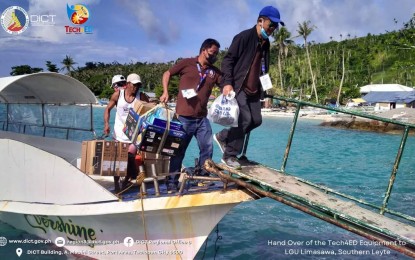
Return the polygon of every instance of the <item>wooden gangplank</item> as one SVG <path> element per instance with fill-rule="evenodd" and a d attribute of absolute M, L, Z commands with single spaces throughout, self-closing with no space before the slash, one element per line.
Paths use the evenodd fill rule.
<path fill-rule="evenodd" d="M 258 165 L 243 166 L 241 170 L 236 170 L 229 168 L 223 164 L 216 164 L 211 161 L 206 161 L 205 168 L 209 171 L 216 174 L 220 177 L 229 181 L 233 181 L 242 186 L 262 196 L 266 196 L 305 212 L 311 215 L 367 238 L 371 240 L 378 241 L 380 244 L 415 258 L 415 227 L 390 218 L 368 209 L 362 207 L 355 203 L 324 192 L 321 190 L 300 181 L 295 177 L 267 167 L 257 164 Z"/>

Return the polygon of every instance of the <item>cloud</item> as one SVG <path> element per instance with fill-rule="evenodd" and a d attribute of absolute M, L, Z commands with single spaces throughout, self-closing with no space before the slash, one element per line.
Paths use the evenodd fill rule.
<path fill-rule="evenodd" d="M 145 0 L 140 1 L 138 5 L 136 1 L 127 0 L 123 0 L 119 2 L 121 2 L 134 16 L 140 28 L 142 28 L 150 40 L 155 40 L 159 44 L 164 45 L 168 45 L 173 41 L 178 38 L 179 34 L 178 26 L 171 20 L 167 24 L 160 20 L 158 15 L 154 14 L 153 8 L 160 8 L 151 1 Z"/>
<path fill-rule="evenodd" d="M 297 35 L 296 31 L 298 27 L 299 22 L 310 20 L 311 24 L 317 26 L 310 36 L 310 41 L 323 42 L 330 41 L 330 36 L 335 40 L 339 41 L 342 34 L 342 39 L 346 38 L 349 33 L 351 38 L 356 36 L 361 37 L 365 36 L 369 33 L 374 34 L 378 34 L 393 30 L 400 29 L 393 22 L 393 18 L 400 18 L 404 22 L 408 21 L 415 10 L 415 6 L 412 0 L 382 1 L 376 0 L 367 0 L 363 1 L 359 0 L 336 1 L 326 0 L 299 0 L 293 1 L 289 0 L 267 1 L 267 3 L 275 4 L 280 9 L 282 18 L 285 22 L 287 28 L 293 35 Z M 403 16 L 406 13 L 408 17 Z"/>
<path fill-rule="evenodd" d="M 377 34 L 402 28 L 402 24 L 410 19 L 415 11 L 413 0 L 294 0 L 227 0 L 218 2 L 211 0 L 202 1 L 186 0 L 128 0 L 108 1 L 90 0 L 86 1 L 68 0 L 69 5 L 84 3 L 92 9 L 91 21 L 94 28 L 93 34 L 66 34 L 64 26 L 69 24 L 66 9 L 66 2 L 51 0 L 30 0 L 27 10 L 31 14 L 47 14 L 56 15 L 56 25 L 51 27 L 31 26 L 21 35 L 13 36 L 0 29 L 0 75 L 8 75 L 11 66 L 26 64 L 45 68 L 45 61 L 50 60 L 59 66 L 65 55 L 70 55 L 81 66 L 88 61 L 108 63 L 114 61 L 122 63 L 139 61 L 144 62 L 163 62 L 175 60 L 180 57 L 189 57 L 197 54 L 202 41 L 207 38 L 216 38 L 221 44 L 222 50 L 229 46 L 233 37 L 238 33 L 253 26 L 260 10 L 268 4 L 279 8 L 282 19 L 293 36 L 297 35 L 298 22 L 309 20 L 316 28 L 309 37 L 309 41 L 324 42 L 330 41 L 330 37 L 339 41 L 341 33 L 344 40 L 348 35 L 360 37 L 369 34 Z M 9 4 L 2 1 L 0 7 L 4 10 Z M 302 39 L 297 37 L 296 42 L 302 44 Z M 393 22 L 394 18 L 398 19 L 398 25 Z"/>

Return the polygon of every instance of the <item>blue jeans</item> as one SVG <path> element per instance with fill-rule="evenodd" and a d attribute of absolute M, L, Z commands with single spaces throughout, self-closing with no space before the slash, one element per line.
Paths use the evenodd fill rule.
<path fill-rule="evenodd" d="M 187 135 L 183 141 L 177 155 L 170 158 L 170 173 L 176 172 L 180 172 L 183 160 L 185 156 L 186 151 L 191 140 L 195 136 L 197 141 L 200 152 L 199 153 L 199 166 L 203 166 L 206 159 L 211 159 L 213 154 L 213 140 L 212 129 L 209 121 L 206 117 L 202 118 L 198 118 L 182 116 L 179 116 L 178 119 L 182 124 L 185 131 Z M 175 181 L 177 184 L 179 175 L 176 175 Z"/>

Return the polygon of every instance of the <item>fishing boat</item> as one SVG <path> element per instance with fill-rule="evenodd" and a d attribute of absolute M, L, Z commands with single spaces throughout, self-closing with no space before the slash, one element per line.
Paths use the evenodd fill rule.
<path fill-rule="evenodd" d="M 212 186 L 182 186 L 180 194 L 168 194 L 166 190 L 156 185 L 158 178 L 150 178 L 155 188 L 148 187 L 145 196 L 139 187 L 133 187 L 125 194 L 118 196 L 111 191 L 113 184 L 112 177 L 85 174 L 79 167 L 81 152 L 81 141 L 90 139 L 94 137 L 92 105 L 97 103 L 96 97 L 85 85 L 75 79 L 65 75 L 50 72 L 0 78 L 0 163 L 2 167 L 0 174 L 0 221 L 41 238 L 43 242 L 53 244 L 65 254 L 102 259 L 140 259 L 193 259 L 211 231 L 217 224 L 233 207 L 242 202 L 253 200 L 253 196 L 248 192 L 226 183 Z M 184 180 L 193 178 L 184 174 Z"/>
<path fill-rule="evenodd" d="M 109 101 L 109 99 L 107 98 L 98 98 L 97 101 L 99 105 L 104 106 L 108 105 Z"/>

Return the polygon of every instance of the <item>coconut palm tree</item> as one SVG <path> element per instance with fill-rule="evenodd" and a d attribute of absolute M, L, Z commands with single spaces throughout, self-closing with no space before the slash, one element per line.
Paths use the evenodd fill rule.
<path fill-rule="evenodd" d="M 293 40 L 290 39 L 291 35 L 291 33 L 284 27 L 283 27 L 277 31 L 275 31 L 273 36 L 275 40 L 274 42 L 277 46 L 278 52 L 278 68 L 281 87 L 281 90 L 284 91 L 284 86 L 282 74 L 282 67 L 281 62 L 282 58 L 287 56 L 288 52 L 289 45 L 293 44 Z"/>
<path fill-rule="evenodd" d="M 312 68 L 310 56 L 307 43 L 307 38 L 316 27 L 312 25 L 310 21 L 304 21 L 302 24 L 298 23 L 298 27 L 297 32 L 303 37 L 304 41 L 304 46 L 306 51 L 308 63 L 310 71 L 312 84 L 312 88 L 313 88 L 316 100 L 316 103 L 318 103 L 318 97 L 315 83 L 315 79 Z"/>
<path fill-rule="evenodd" d="M 57 67 L 57 65 L 52 63 L 51 61 L 46 61 L 46 66 L 48 71 L 53 72 L 58 72 L 59 70 Z"/>
<path fill-rule="evenodd" d="M 342 56 L 342 75 L 339 87 L 336 103 L 338 105 L 340 105 L 340 97 L 341 93 L 344 80 L 345 74 L 345 51 L 343 47 Z"/>
<path fill-rule="evenodd" d="M 75 70 L 73 66 L 74 65 L 78 63 L 74 62 L 73 58 L 67 55 L 66 56 L 61 63 L 63 64 L 63 68 L 62 66 L 61 71 L 65 70 L 69 73 L 66 73 L 70 76 L 72 76 L 72 71 Z"/>

